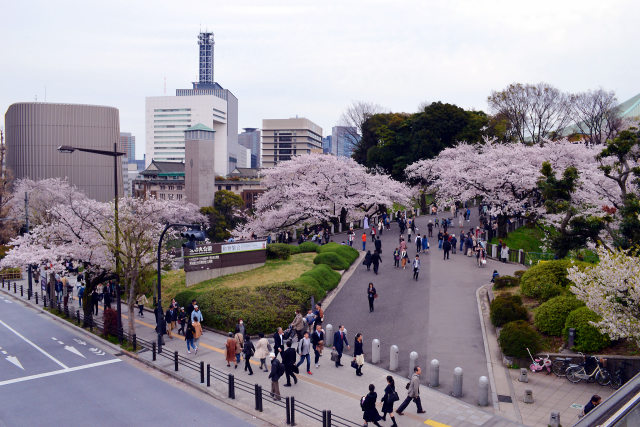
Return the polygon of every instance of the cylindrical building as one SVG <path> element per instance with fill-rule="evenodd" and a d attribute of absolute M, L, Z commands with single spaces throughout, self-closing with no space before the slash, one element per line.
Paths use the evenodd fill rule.
<path fill-rule="evenodd" d="M 119 110 L 112 107 L 87 105 L 26 102 L 13 104 L 8 109 L 5 115 L 7 154 L 7 166 L 16 179 L 25 178 L 36 180 L 59 177 L 68 178 L 69 182 L 90 197 L 99 201 L 108 201 L 114 199 L 114 157 L 77 151 L 70 154 L 61 153 L 56 149 L 61 145 L 110 151 L 114 149 L 114 143 L 118 143 L 118 152 L 122 149 L 119 143 Z M 117 159 L 118 195 L 123 196 L 122 161 Z"/>

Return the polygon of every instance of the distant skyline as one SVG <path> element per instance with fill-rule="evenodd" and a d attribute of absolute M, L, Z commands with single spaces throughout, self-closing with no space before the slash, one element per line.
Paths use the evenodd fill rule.
<path fill-rule="evenodd" d="M 640 4 L 632 1 L 541 1 L 534 3 L 499 1 L 328 1 L 324 2 L 256 1 L 143 1 L 81 2 L 66 0 L 53 2 L 37 1 L 3 3 L 3 24 L 0 28 L 3 50 L 0 84 L 0 111 L 3 117 L 10 104 L 35 100 L 51 102 L 106 105 L 120 109 L 120 129 L 136 136 L 136 158 L 143 158 L 145 134 L 145 97 L 165 94 L 174 95 L 177 88 L 189 88 L 198 77 L 197 35 L 201 29 L 215 32 L 215 79 L 239 98 L 239 128 L 260 127 L 263 119 L 305 117 L 321 126 L 326 137 L 351 101 L 362 100 L 376 103 L 394 112 L 415 112 L 423 102 L 440 101 L 487 111 L 486 99 L 492 90 L 500 90 L 512 82 L 533 83 L 545 81 L 565 91 L 578 92 L 601 87 L 615 92 L 621 102 L 640 92 L 637 75 L 640 64 L 635 40 Z"/>

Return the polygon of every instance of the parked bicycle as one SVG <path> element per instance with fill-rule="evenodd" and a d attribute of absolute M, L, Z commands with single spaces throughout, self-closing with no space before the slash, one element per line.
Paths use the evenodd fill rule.
<path fill-rule="evenodd" d="M 556 376 L 561 377 L 566 377 L 566 371 L 573 363 L 573 357 L 559 357 L 553 360 L 552 367 L 552 371 Z M 586 359 L 584 353 L 579 353 L 583 359 L 583 364 Z"/>
<path fill-rule="evenodd" d="M 622 361 L 624 362 L 620 363 L 615 371 L 611 376 L 611 381 L 609 385 L 616 390 L 620 388 L 624 384 L 628 381 L 628 379 L 625 373 L 625 369 L 629 363 Z"/>
<path fill-rule="evenodd" d="M 585 362 L 579 365 L 571 365 L 566 371 L 567 380 L 573 383 L 577 383 L 581 381 L 596 382 L 600 385 L 605 386 L 611 383 L 611 374 L 603 367 L 607 359 L 599 359 L 594 356 L 587 356 Z"/>

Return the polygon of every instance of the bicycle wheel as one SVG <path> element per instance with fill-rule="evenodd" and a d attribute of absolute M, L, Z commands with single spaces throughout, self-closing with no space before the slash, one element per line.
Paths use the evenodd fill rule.
<path fill-rule="evenodd" d="M 553 362 L 552 367 L 552 371 L 555 375 L 559 377 L 563 377 L 566 376 L 567 365 L 565 365 L 565 361 L 557 360 Z"/>
<path fill-rule="evenodd" d="M 567 380 L 573 383 L 578 383 L 581 381 L 581 377 L 579 376 L 582 372 L 581 373 L 582 369 L 579 367 L 576 367 L 572 368 L 568 368 L 566 372 L 566 376 Z"/>
<path fill-rule="evenodd" d="M 609 385 L 611 381 L 611 377 L 607 370 L 605 369 L 601 369 L 596 375 L 596 381 L 597 381 L 599 385 L 604 386 Z"/>
<path fill-rule="evenodd" d="M 613 375 L 609 384 L 612 389 L 616 390 L 620 388 L 622 384 L 622 379 L 620 375 Z"/>

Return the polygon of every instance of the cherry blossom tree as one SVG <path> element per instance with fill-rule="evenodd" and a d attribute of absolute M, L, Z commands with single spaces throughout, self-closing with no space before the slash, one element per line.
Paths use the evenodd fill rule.
<path fill-rule="evenodd" d="M 587 307 L 602 317 L 601 321 L 593 324 L 603 333 L 607 333 L 612 339 L 630 338 L 640 346 L 640 257 L 635 253 L 617 249 L 612 251 L 601 247 L 597 249 L 599 260 L 598 264 L 586 269 L 575 267 L 569 268 L 568 277 L 574 284 L 569 288 L 580 300 L 584 301 Z"/>
<path fill-rule="evenodd" d="M 120 199 L 118 212 L 119 226 L 119 245 L 115 245 L 114 203 L 102 203 L 88 198 L 64 181 L 28 184 L 38 188 L 46 187 L 46 191 L 32 195 L 32 199 L 37 206 L 51 203 L 39 218 L 43 221 L 28 234 L 14 239 L 11 243 L 14 247 L 1 262 L 0 266 L 26 267 L 30 264 L 51 264 L 55 270 L 62 271 L 64 260 L 71 259 L 84 263 L 88 276 L 86 292 L 87 297 L 98 283 L 115 276 L 115 256 L 120 260 L 119 278 L 124 285 L 130 313 L 134 311 L 135 293 L 143 276 L 154 269 L 158 241 L 165 224 L 173 222 L 190 223 L 203 223 L 207 219 L 199 213 L 195 205 L 174 201 L 151 199 L 144 200 L 127 197 Z M 133 316 L 129 316 L 129 332 L 134 333 L 135 329 Z"/>
<path fill-rule="evenodd" d="M 252 234 L 263 235 L 273 231 L 284 230 L 309 222 L 345 222 L 349 220 L 359 219 L 364 215 L 373 213 L 384 207 L 389 207 L 396 203 L 407 205 L 414 194 L 410 188 L 384 174 L 374 171 L 369 173 L 365 167 L 349 158 L 318 154 L 305 154 L 280 163 L 273 168 L 263 171 L 263 183 L 267 189 L 256 202 L 255 214 L 245 225 L 235 230 L 235 235 L 248 236 Z"/>

